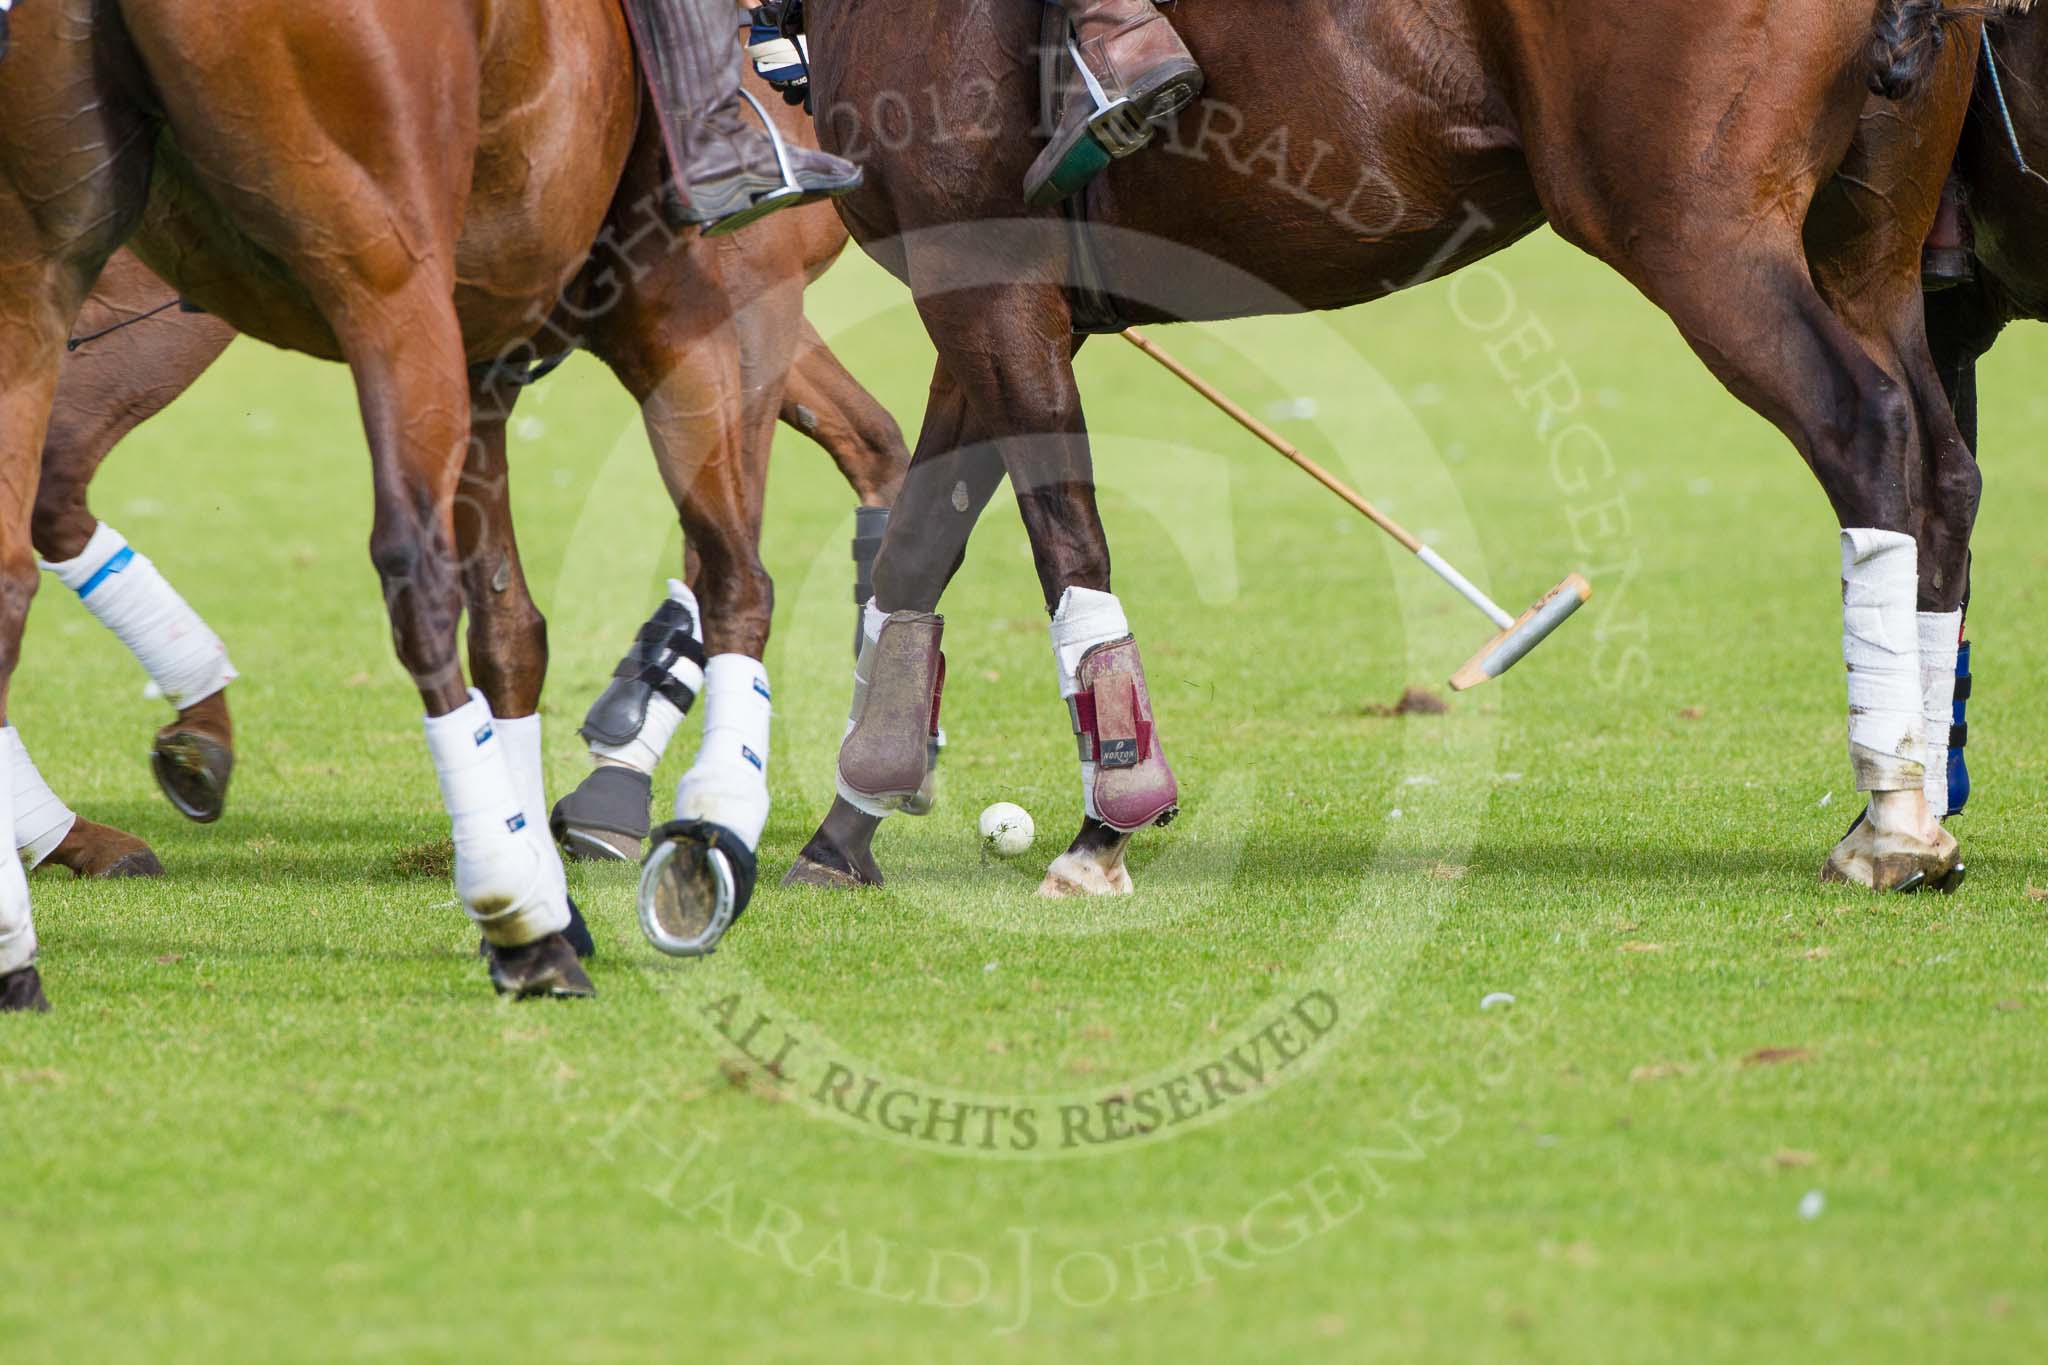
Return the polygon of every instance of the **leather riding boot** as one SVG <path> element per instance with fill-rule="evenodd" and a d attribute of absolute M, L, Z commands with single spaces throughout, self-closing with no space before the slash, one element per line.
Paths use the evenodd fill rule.
<path fill-rule="evenodd" d="M 739 40 L 739 13 L 730 0 L 626 0 L 626 9 L 661 124 L 680 205 L 670 207 L 680 223 L 701 225 L 707 236 L 735 231 L 774 211 L 849 192 L 861 183 L 861 171 L 850 162 L 814 149 L 790 145 L 778 137 L 758 105 L 750 112 L 742 106 L 744 51 Z"/>
<path fill-rule="evenodd" d="M 1972 282 L 1974 278 L 1974 247 L 1973 234 L 1965 208 L 1962 182 L 1952 172 L 1944 185 L 1937 217 L 1923 252 L 1923 288 L 1929 293 Z"/>
<path fill-rule="evenodd" d="M 1026 200 L 1035 208 L 1057 203 L 1080 191 L 1115 158 L 1131 155 L 1149 144 L 1157 126 L 1199 97 L 1204 83 L 1202 72 L 1169 22 L 1151 0 L 1059 0 L 1075 30 L 1082 71 L 1052 141 L 1029 170 L 1025 186 Z"/>

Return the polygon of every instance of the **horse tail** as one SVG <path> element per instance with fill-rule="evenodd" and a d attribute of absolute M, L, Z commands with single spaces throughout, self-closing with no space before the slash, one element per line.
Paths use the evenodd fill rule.
<path fill-rule="evenodd" d="M 1880 0 L 1871 40 L 1869 84 L 1871 91 L 1893 102 L 1910 100 L 1933 73 L 1945 42 L 1946 24 L 2027 11 L 2035 0 L 1980 0 L 1976 3 L 1949 3 L 1944 0 Z"/>
<path fill-rule="evenodd" d="M 1933 72 L 1944 42 L 1942 0 L 1880 0 L 1871 43 L 1870 90 L 1887 100 L 1904 101 L 1913 97 Z"/>

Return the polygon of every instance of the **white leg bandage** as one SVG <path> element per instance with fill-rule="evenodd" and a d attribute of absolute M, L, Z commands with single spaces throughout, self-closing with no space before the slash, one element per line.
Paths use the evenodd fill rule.
<path fill-rule="evenodd" d="M 148 558 L 134 551 L 119 532 L 101 522 L 81 556 L 62 563 L 43 562 L 43 567 L 78 595 L 82 603 L 131 651 L 173 707 L 183 710 L 223 690 L 237 675 L 219 638 L 169 584 Z"/>
<path fill-rule="evenodd" d="M 700 703 L 704 720 L 704 738 L 695 764 L 679 783 L 675 807 L 677 819 L 709 821 L 728 829 L 751 849 L 757 849 L 770 807 L 766 778 L 772 715 L 772 695 L 764 665 L 748 656 L 727 653 L 707 660 Z"/>
<path fill-rule="evenodd" d="M 30 965 L 36 958 L 37 943 L 30 914 L 29 890 L 26 875 L 19 860 L 0 858 L 0 975 L 8 974 Z M 0 731 L 6 742 L 0 744 L 0 762 L 7 770 L 0 773 L 0 834 L 11 839 L 13 832 L 13 771 L 17 755 L 23 752 L 12 726 Z"/>
<path fill-rule="evenodd" d="M 1846 529 L 1841 532 L 1845 663 L 1847 670 L 1850 752 L 1859 792 L 1894 792 L 1921 790 L 1927 778 L 1921 741 L 1923 717 L 1917 612 L 1917 547 L 1911 536 L 1875 529 Z"/>
<path fill-rule="evenodd" d="M 514 788 L 522 810 L 527 816 L 524 833 L 535 848 L 556 890 L 567 900 L 566 873 L 557 846 L 548 828 L 543 761 L 541 716 L 535 715 L 516 718 L 493 718 L 503 742 Z"/>
<path fill-rule="evenodd" d="M 1925 790 L 1931 812 L 1938 820 L 1948 811 L 1949 793 L 1948 767 L 1950 730 L 1954 722 L 1953 707 L 1963 614 L 1959 611 L 1951 613 L 1918 613 L 1924 734 Z"/>
<path fill-rule="evenodd" d="M 542 859 L 528 828 L 546 817 L 526 811 L 499 728 L 481 694 L 472 690 L 469 703 L 447 715 L 425 719 L 425 732 L 451 823 L 455 848 L 455 883 L 462 905 L 491 942 L 504 946 L 521 946 L 564 928 L 569 922 L 566 900 Z"/>
<path fill-rule="evenodd" d="M 592 741 L 588 750 L 595 761 L 628 767 L 651 777 L 685 714 L 667 698 L 656 692 L 649 699 L 641 728 L 632 739 L 618 745 Z M 691 634 L 702 645 L 702 611 L 691 589 L 680 580 L 670 579 L 667 585 L 669 599 L 687 607 L 692 625 Z M 678 657 L 667 670 L 694 695 L 703 692 L 704 672 L 693 660 Z"/>
<path fill-rule="evenodd" d="M 78 818 L 44 781 L 13 726 L 0 729 L 0 748 L 6 749 L 9 765 L 15 845 L 25 868 L 32 870 L 40 865 L 70 832 Z"/>
<path fill-rule="evenodd" d="M 1078 669 L 1083 655 L 1097 646 L 1119 640 L 1132 633 L 1117 596 L 1081 588 L 1068 588 L 1062 595 L 1051 624 L 1051 638 L 1062 701 L 1070 700 L 1080 692 Z M 1101 819 L 1094 800 L 1096 763 L 1084 757 L 1080 762 L 1085 813 L 1092 819 Z"/>

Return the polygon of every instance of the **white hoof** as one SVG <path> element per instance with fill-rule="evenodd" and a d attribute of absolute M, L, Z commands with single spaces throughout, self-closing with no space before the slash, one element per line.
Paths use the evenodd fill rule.
<path fill-rule="evenodd" d="M 1950 890 L 1959 879 L 1959 849 L 1955 837 L 1935 824 L 1916 832 L 1882 832 L 1867 812 L 1866 818 L 1852 829 L 1831 852 L 1820 875 L 1824 883 L 1845 883 L 1883 892 L 1927 889 Z"/>
<path fill-rule="evenodd" d="M 1054 898 L 1093 896 L 1131 895 L 1135 889 L 1120 848 L 1115 853 L 1102 856 L 1069 852 L 1062 855 L 1052 863 L 1038 893 L 1041 897 Z"/>

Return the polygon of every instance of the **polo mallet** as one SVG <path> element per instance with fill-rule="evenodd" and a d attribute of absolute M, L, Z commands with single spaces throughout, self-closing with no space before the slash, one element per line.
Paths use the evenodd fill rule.
<path fill-rule="evenodd" d="M 1497 626 L 1499 632 L 1451 677 L 1449 686 L 1455 691 L 1468 690 L 1507 672 L 1590 599 L 1592 589 L 1583 575 L 1572 573 L 1518 618 L 1511 616 L 1439 555 L 1318 464 L 1133 328 L 1120 334 L 1260 440 L 1308 474 L 1405 547 Z"/>

